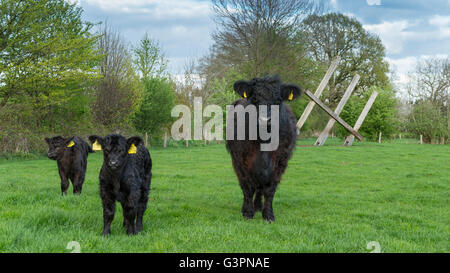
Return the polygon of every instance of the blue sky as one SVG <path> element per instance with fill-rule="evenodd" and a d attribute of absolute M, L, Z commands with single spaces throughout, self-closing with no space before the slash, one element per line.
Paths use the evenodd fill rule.
<path fill-rule="evenodd" d="M 181 73 L 186 60 L 200 57 L 207 52 L 212 42 L 210 35 L 215 28 L 210 7 L 210 1 L 206 0 L 77 0 L 85 11 L 84 16 L 88 21 L 97 22 L 107 20 L 110 25 L 120 30 L 125 39 L 131 43 L 135 43 L 147 32 L 150 36 L 159 40 L 170 61 L 170 69 L 172 73 Z M 387 50 L 387 60 L 397 71 L 399 83 L 407 82 L 407 73 L 419 59 L 435 56 L 441 57 L 450 55 L 450 0 L 329 0 L 328 5 L 331 11 L 338 11 L 357 18 L 364 26 L 368 30 L 380 36 Z"/>

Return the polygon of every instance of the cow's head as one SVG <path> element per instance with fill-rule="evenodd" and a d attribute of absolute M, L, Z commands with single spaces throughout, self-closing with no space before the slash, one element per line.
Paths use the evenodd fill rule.
<path fill-rule="evenodd" d="M 103 151 L 104 157 L 104 162 L 109 169 L 114 170 L 121 169 L 124 165 L 127 160 L 129 154 L 133 154 L 137 152 L 136 150 L 138 146 L 143 143 L 142 138 L 137 136 L 129 138 L 128 139 L 120 135 L 116 134 L 112 134 L 105 137 L 102 137 L 94 135 L 89 136 L 89 140 L 93 145 L 96 141 L 100 145 Z"/>
<path fill-rule="evenodd" d="M 256 106 L 258 113 L 258 123 L 262 125 L 270 125 L 271 112 L 270 111 L 271 105 L 280 105 L 285 101 L 291 101 L 299 97 L 303 93 L 299 86 L 292 84 L 282 83 L 278 76 L 272 76 L 274 77 L 255 78 L 249 81 L 242 80 L 235 82 L 234 89 L 239 95 L 247 100 L 251 104 Z M 267 107 L 267 115 L 265 116 L 259 114 L 259 106 L 266 105 Z"/>
<path fill-rule="evenodd" d="M 47 155 L 49 159 L 55 160 L 59 159 L 62 155 L 65 149 L 69 149 L 75 145 L 73 141 L 74 137 L 64 138 L 60 136 L 56 136 L 56 137 L 49 138 L 45 138 L 45 140 L 49 147 Z"/>

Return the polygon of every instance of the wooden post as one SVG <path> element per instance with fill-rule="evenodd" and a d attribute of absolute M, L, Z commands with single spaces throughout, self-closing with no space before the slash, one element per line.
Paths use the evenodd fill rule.
<path fill-rule="evenodd" d="M 351 83 L 348 87 L 341 100 L 335 110 L 334 113 L 339 116 L 343 109 L 346 103 L 350 97 L 354 89 L 359 81 L 360 77 L 357 73 L 353 79 Z M 317 146 L 322 146 L 325 142 L 328 137 L 330 131 L 334 125 L 335 124 L 335 120 L 334 119 L 330 119 L 327 124 L 325 128 L 319 136 L 315 144 Z"/>
<path fill-rule="evenodd" d="M 374 91 L 367 102 L 364 108 L 355 124 L 354 129 L 354 130 L 358 131 L 362 125 L 376 98 L 378 94 L 378 92 Z M 354 135 L 349 135 L 346 139 L 344 143 L 344 146 L 351 146 L 354 140 Z"/>
<path fill-rule="evenodd" d="M 145 146 L 148 147 L 148 135 L 146 131 L 145 136 Z"/>
<path fill-rule="evenodd" d="M 348 132 L 352 134 L 361 141 L 365 139 L 347 123 L 341 118 L 337 115 L 329 108 L 309 91 L 305 89 L 305 95 L 306 95 L 311 99 L 321 108 L 329 115 L 345 128 Z"/>
<path fill-rule="evenodd" d="M 164 138 L 164 142 L 163 147 L 166 148 L 167 146 L 167 132 L 165 132 Z"/>
<path fill-rule="evenodd" d="M 420 135 L 420 144 L 423 144 L 423 135 Z"/>
<path fill-rule="evenodd" d="M 381 139 L 382 133 L 380 130 L 379 134 L 378 143 L 381 143 Z"/>
<path fill-rule="evenodd" d="M 190 147 L 189 146 L 189 142 L 190 141 L 186 140 L 186 148 Z"/>
<path fill-rule="evenodd" d="M 336 69 L 338 64 L 340 61 L 340 56 L 337 56 L 335 60 L 333 61 L 324 77 L 318 87 L 314 94 L 319 99 L 323 91 L 327 85 L 329 81 L 329 80 Z M 315 105 L 315 101 L 310 101 L 301 116 L 297 124 L 297 127 L 300 131 L 303 126 Z"/>

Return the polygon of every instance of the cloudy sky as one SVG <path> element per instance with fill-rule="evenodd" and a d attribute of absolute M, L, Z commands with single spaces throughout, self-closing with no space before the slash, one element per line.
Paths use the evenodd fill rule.
<path fill-rule="evenodd" d="M 125 39 L 131 43 L 135 43 L 147 32 L 150 36 L 159 40 L 170 61 L 170 70 L 174 73 L 180 73 L 186 60 L 202 56 L 207 52 L 212 42 L 210 36 L 215 27 L 212 17 L 209 0 L 77 0 L 85 11 L 84 18 L 92 22 L 107 21 L 112 26 L 120 30 Z M 418 59 L 433 56 L 450 56 L 450 0 L 328 0 L 330 9 L 355 17 L 363 24 L 366 29 L 378 35 L 382 40 L 387 50 L 387 60 L 396 69 L 400 83 L 407 82 L 407 71 L 413 68 Z"/>

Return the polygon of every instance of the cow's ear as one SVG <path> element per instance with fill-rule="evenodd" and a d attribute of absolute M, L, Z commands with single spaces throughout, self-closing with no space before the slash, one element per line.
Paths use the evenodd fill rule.
<path fill-rule="evenodd" d="M 64 142 L 63 142 L 66 147 L 70 147 L 69 148 L 74 146 L 75 145 L 74 141 L 74 137 L 73 136 L 65 139 L 64 138 Z"/>
<path fill-rule="evenodd" d="M 88 137 L 89 140 L 92 145 L 92 150 L 94 151 L 98 151 L 102 150 L 102 147 L 104 143 L 104 139 L 101 137 L 96 135 L 92 135 Z"/>
<path fill-rule="evenodd" d="M 286 100 L 291 101 L 301 96 L 302 92 L 303 92 L 299 86 L 295 84 L 282 84 L 281 87 L 281 93 L 283 100 Z"/>
<path fill-rule="evenodd" d="M 96 142 L 101 145 L 103 145 L 104 142 L 104 138 L 101 137 L 96 135 L 90 135 L 88 138 L 91 144 L 94 144 Z"/>
<path fill-rule="evenodd" d="M 142 138 L 138 136 L 134 136 L 127 139 L 127 144 L 128 154 L 136 154 L 137 152 L 137 147 L 141 144 L 143 144 L 143 142 Z"/>
<path fill-rule="evenodd" d="M 46 137 L 45 140 L 46 143 L 49 144 L 50 144 L 50 138 Z"/>
<path fill-rule="evenodd" d="M 242 80 L 238 80 L 240 81 L 235 82 L 233 87 L 236 93 L 238 93 L 241 97 L 246 98 L 250 97 L 252 95 L 253 91 L 252 86 L 249 81 Z"/>

